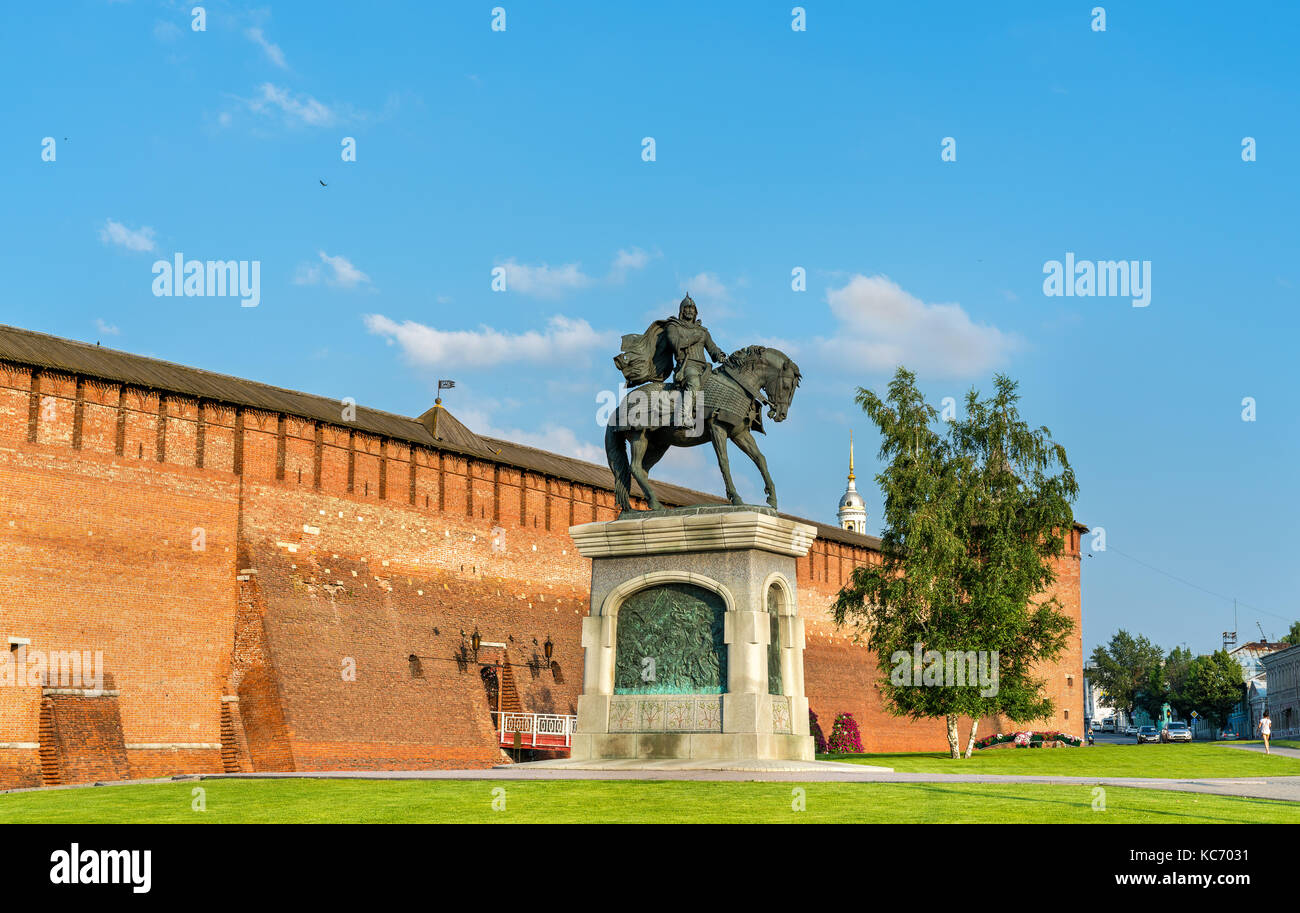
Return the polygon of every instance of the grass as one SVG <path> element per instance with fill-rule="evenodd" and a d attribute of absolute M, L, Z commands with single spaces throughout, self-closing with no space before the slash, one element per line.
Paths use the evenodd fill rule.
<path fill-rule="evenodd" d="M 1094 811 L 1095 787 L 1081 785 L 692 782 L 670 781 L 367 781 L 365 780 L 213 780 L 0 794 L 0 821 L 11 823 L 396 823 L 658 823 L 1300 823 L 1300 804 L 1268 800 L 1106 787 L 1104 811 Z M 192 810 L 195 788 L 204 789 L 205 811 Z M 806 811 L 792 810 L 797 788 L 804 791 Z M 492 809 L 497 798 L 506 800 L 502 811 Z"/>
<path fill-rule="evenodd" d="M 900 772 L 1180 778 L 1275 776 L 1300 776 L 1300 760 L 1226 748 L 1226 743 L 1186 743 L 1178 744 L 1110 745 L 1100 744 L 1089 747 L 1052 749 L 1002 749 L 975 751 L 970 759 L 953 760 L 944 753 L 821 755 L 819 759 L 885 766 Z"/>

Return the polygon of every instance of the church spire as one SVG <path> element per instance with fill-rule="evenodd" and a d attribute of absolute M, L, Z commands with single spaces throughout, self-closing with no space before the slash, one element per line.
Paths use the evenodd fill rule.
<path fill-rule="evenodd" d="M 849 470 L 846 490 L 839 503 L 838 517 L 841 528 L 865 534 L 867 516 L 864 501 L 856 490 L 854 450 L 852 431 L 850 431 L 850 451 Z"/>

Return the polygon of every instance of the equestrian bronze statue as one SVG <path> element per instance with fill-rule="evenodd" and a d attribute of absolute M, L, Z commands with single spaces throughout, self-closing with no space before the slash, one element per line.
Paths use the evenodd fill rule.
<path fill-rule="evenodd" d="M 698 319 L 696 305 L 688 296 L 682 301 L 678 317 L 653 322 L 644 334 L 624 336 L 621 354 L 613 359 L 631 387 L 605 426 L 605 449 L 614 480 L 616 500 L 621 510 L 631 510 L 631 480 L 637 480 L 652 510 L 662 507 L 650 485 L 648 472 L 672 446 L 689 447 L 712 442 L 730 504 L 743 504 L 730 475 L 727 446 L 729 439 L 754 461 L 762 476 L 768 505 L 777 507 L 776 489 L 753 433 L 764 433 L 762 410 L 767 406 L 767 417 L 778 423 L 784 420 L 801 376 L 797 364 L 776 348 L 753 345 L 725 355 Z M 713 368 L 704 356 L 721 363 Z"/>

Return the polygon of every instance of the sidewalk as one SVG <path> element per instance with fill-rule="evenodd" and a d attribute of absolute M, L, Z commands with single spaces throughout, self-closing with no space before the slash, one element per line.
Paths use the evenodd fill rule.
<path fill-rule="evenodd" d="M 1300 759 L 1300 750 L 1282 747 L 1272 746 L 1269 752 L 1273 755 L 1277 755 L 1296 759 Z M 1262 744 L 1241 744 L 1223 743 L 1223 747 L 1227 747 L 1241 750 L 1254 751 L 1260 753 L 1264 753 L 1264 748 Z"/>

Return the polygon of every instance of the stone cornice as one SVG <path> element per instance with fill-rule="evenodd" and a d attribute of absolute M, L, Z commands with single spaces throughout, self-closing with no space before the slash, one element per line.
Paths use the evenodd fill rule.
<path fill-rule="evenodd" d="M 799 558 L 805 556 L 818 533 L 814 526 L 750 510 L 738 510 L 682 515 L 664 515 L 581 524 L 568 529 L 580 554 L 588 558 L 753 549 Z"/>

